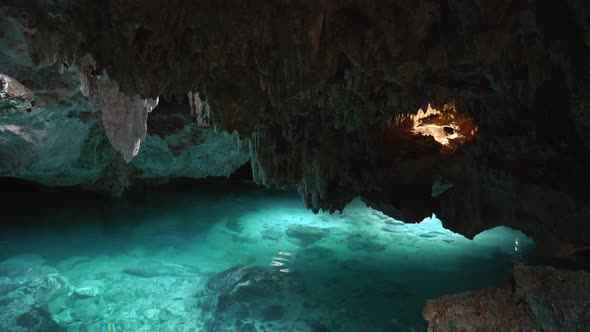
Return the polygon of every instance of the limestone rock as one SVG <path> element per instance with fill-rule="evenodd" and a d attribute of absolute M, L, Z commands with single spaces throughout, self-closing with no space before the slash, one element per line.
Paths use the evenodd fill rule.
<path fill-rule="evenodd" d="M 532 331 L 536 330 L 553 331 L 585 331 L 590 324 L 590 273 L 583 271 L 574 271 L 560 270 L 550 267 L 538 267 L 517 265 L 514 269 L 514 284 L 499 288 L 491 288 L 454 295 L 447 295 L 435 300 L 431 300 L 427 302 L 423 313 L 424 317 L 429 323 L 428 331 Z"/>
<path fill-rule="evenodd" d="M 270 227 L 261 231 L 261 237 L 268 240 L 277 241 L 283 236 L 283 232 L 279 229 L 275 227 Z"/>
<path fill-rule="evenodd" d="M 20 254 L 22 255 L 15 256 L 0 262 L 0 276 L 7 276 L 11 277 L 31 275 L 35 275 L 45 268 L 48 268 L 43 266 L 45 259 L 41 256 L 37 254 Z"/>
<path fill-rule="evenodd" d="M 37 40 L 38 35 L 5 12 L 5 5 L 0 5 L 0 73 L 2 77 L 0 104 L 0 175 L 35 181 L 50 186 L 76 185 L 81 184 L 93 189 L 111 191 L 118 195 L 135 181 L 154 178 L 163 179 L 177 176 L 199 178 L 210 176 L 228 176 L 249 160 L 249 154 L 241 145 L 248 143 L 229 133 L 203 127 L 192 117 L 188 99 L 181 102 L 160 101 L 157 112 L 148 118 L 146 113 L 155 107 L 155 98 L 129 97 L 118 90 L 117 83 L 96 68 L 96 64 L 90 55 L 75 59 L 68 57 L 63 62 L 54 55 L 45 60 L 38 59 L 38 66 L 34 65 L 32 59 L 38 50 L 31 40 L 35 40 L 52 49 L 64 41 L 56 41 L 55 37 Z M 128 161 L 137 153 L 131 165 L 121 163 L 117 151 Z"/>
<path fill-rule="evenodd" d="M 302 282 L 293 274 L 284 274 L 265 268 L 257 266 L 236 266 L 211 276 L 208 280 L 201 304 L 201 308 L 212 317 L 205 322 L 205 331 L 227 331 L 239 329 L 246 331 L 254 331 L 256 326 L 263 323 L 272 322 L 280 329 L 291 330 L 292 319 L 298 317 L 301 313 L 303 300 L 301 295 L 305 290 Z"/>
<path fill-rule="evenodd" d="M 121 153 L 125 161 L 128 162 L 138 154 L 141 142 L 145 138 L 147 130 L 147 119 L 148 115 L 158 104 L 159 98 L 151 99 L 143 99 L 136 97 L 130 97 L 119 91 L 117 83 L 110 80 L 105 72 L 101 75 L 94 75 L 92 72 L 96 70 L 94 61 L 89 55 L 80 60 L 81 64 L 80 72 L 82 85 L 81 89 L 85 96 L 89 98 L 92 104 L 102 112 L 102 121 L 109 140 L 115 149 Z"/>
<path fill-rule="evenodd" d="M 21 328 L 25 331 L 46 331 L 65 332 L 66 328 L 63 327 L 56 323 L 51 317 L 48 312 L 40 308 L 36 308 L 18 316 L 16 320 L 17 325 L 13 327 L 17 329 Z"/>
<path fill-rule="evenodd" d="M 157 318 L 159 315 L 159 309 L 147 309 L 143 311 L 142 316 L 149 320 L 153 320 Z"/>
<path fill-rule="evenodd" d="M 18 81 L 6 75 L 0 73 L 0 109 L 13 109 L 23 111 L 30 111 L 34 104 L 35 97 L 33 92 L 32 92 Z"/>
<path fill-rule="evenodd" d="M 0 330 L 20 332 L 31 331 L 66 331 L 64 327 L 54 320 L 48 309 L 53 307 L 52 303 L 64 303 L 71 291 L 68 281 L 64 278 L 58 275 L 56 270 L 46 265 L 33 265 L 44 261 L 39 259 L 39 255 L 30 255 L 17 258 L 4 261 L 11 264 L 3 264 L 4 269 L 0 275 L 8 271 L 7 276 L 0 276 Z M 26 269 L 19 268 L 23 263 L 22 268 L 26 267 Z"/>
<path fill-rule="evenodd" d="M 73 293 L 80 297 L 94 297 L 98 295 L 101 287 L 104 287 L 104 283 L 98 280 L 86 280 L 75 287 Z"/>

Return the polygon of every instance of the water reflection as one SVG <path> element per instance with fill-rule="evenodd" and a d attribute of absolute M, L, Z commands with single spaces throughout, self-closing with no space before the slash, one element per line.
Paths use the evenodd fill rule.
<path fill-rule="evenodd" d="M 290 262 L 292 261 L 292 259 L 284 258 L 287 257 L 291 258 L 293 255 L 292 253 L 284 251 L 280 251 L 276 254 L 280 256 L 284 256 L 286 257 L 273 257 L 271 264 L 271 266 L 276 267 L 281 267 L 277 270 L 282 273 L 292 273 L 293 269 L 285 267 L 284 266 Z"/>

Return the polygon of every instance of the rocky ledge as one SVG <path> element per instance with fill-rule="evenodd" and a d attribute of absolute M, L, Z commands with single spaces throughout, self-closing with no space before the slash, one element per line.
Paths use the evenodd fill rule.
<path fill-rule="evenodd" d="M 561 270 L 549 267 L 540 267 L 517 265 L 514 269 L 514 278 L 512 283 L 501 288 L 490 288 L 454 295 L 449 295 L 427 302 L 423 313 L 424 317 L 429 323 L 428 331 L 442 332 L 447 331 L 585 331 L 590 325 L 590 273 L 583 271 L 575 271 Z"/>

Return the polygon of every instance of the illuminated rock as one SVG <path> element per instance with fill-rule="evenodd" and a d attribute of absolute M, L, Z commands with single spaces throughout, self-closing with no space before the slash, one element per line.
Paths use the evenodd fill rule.
<path fill-rule="evenodd" d="M 211 119 L 210 111 L 209 107 L 207 103 L 200 99 L 199 93 L 195 93 L 189 92 L 188 96 L 189 102 L 191 108 L 191 112 L 196 119 L 199 126 L 202 127 L 209 127 Z"/>
<path fill-rule="evenodd" d="M 106 72 L 101 75 L 96 76 L 92 73 L 95 69 L 94 61 L 88 56 L 81 60 L 81 89 L 85 96 L 89 97 L 92 104 L 102 112 L 102 121 L 109 140 L 115 149 L 121 153 L 125 161 L 128 162 L 139 153 L 142 140 L 145 139 L 147 128 L 147 121 L 148 115 L 158 104 L 159 98 L 151 99 L 143 99 L 136 97 L 130 97 L 120 92 L 117 83 L 109 79 Z"/>
<path fill-rule="evenodd" d="M 459 127 L 453 122 L 437 125 L 439 124 L 424 124 L 423 121 L 428 118 L 440 116 L 442 113 L 432 108 L 429 103 L 425 113 L 421 108 L 418 112 L 414 118 L 414 125 L 413 132 L 434 137 L 436 141 L 443 145 L 449 145 L 449 141 L 464 136 L 459 134 Z"/>
<path fill-rule="evenodd" d="M 35 95 L 29 89 L 16 80 L 6 75 L 0 74 L 0 109 L 11 109 L 24 111 L 26 110 L 30 111 L 34 104 Z"/>

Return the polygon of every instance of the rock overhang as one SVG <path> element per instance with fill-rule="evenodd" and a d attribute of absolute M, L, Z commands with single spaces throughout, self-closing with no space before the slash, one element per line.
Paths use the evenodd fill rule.
<path fill-rule="evenodd" d="M 549 6 L 539 3 L 502 1 L 478 5 L 463 1 L 426 1 L 417 7 L 403 1 L 338 2 L 326 0 L 298 3 L 229 1 L 224 8 L 208 3 L 180 8 L 176 3 L 119 1 L 106 10 L 101 2 L 43 4 L 37 9 L 12 4 L 4 11 L 17 14 L 26 31 L 29 57 L 39 65 L 71 65 L 87 53 L 95 56 L 97 73 L 105 70 L 125 95 L 143 98 L 162 96 L 170 100 L 186 95 L 199 124 L 238 132 L 241 143 L 247 145 L 256 182 L 271 186 L 297 185 L 303 198 L 311 209 L 340 210 L 357 195 L 373 206 L 409 221 L 418 221 L 436 211 L 449 227 L 470 237 L 498 223 L 523 230 L 544 242 L 558 244 L 565 240 L 582 245 L 585 240 L 575 229 L 589 214 L 581 199 L 590 184 L 584 173 L 588 152 L 584 131 L 586 73 L 589 65 L 585 40 L 589 26 L 583 16 L 590 11 L 583 0 Z M 446 111 L 452 102 L 454 111 Z"/>

